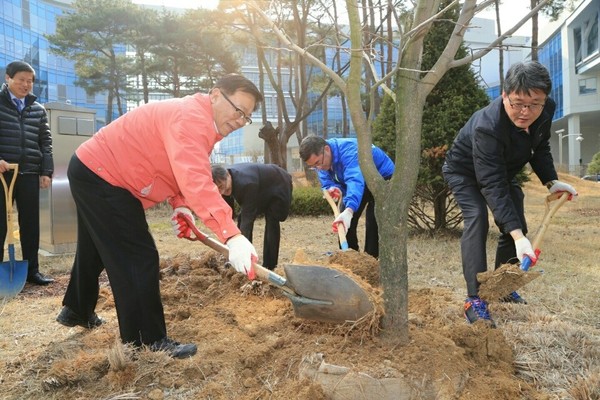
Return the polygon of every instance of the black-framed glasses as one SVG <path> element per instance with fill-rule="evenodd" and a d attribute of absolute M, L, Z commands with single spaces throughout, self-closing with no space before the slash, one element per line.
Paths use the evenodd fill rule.
<path fill-rule="evenodd" d="M 317 170 L 318 169 L 323 165 L 324 161 L 324 154 L 325 146 L 323 146 L 321 153 L 319 157 L 319 161 L 318 159 L 313 165 L 309 166 L 309 169 L 313 170 Z"/>
<path fill-rule="evenodd" d="M 545 104 L 529 104 L 528 105 L 522 104 L 516 104 L 512 102 L 509 96 L 507 96 L 510 107 L 515 110 L 520 112 L 524 110 L 524 109 L 528 109 L 532 112 L 538 112 L 544 108 Z"/>
<path fill-rule="evenodd" d="M 220 92 L 228 103 L 233 107 L 238 114 L 240 118 L 244 119 L 245 123 L 245 126 L 252 124 L 252 119 L 246 115 L 243 111 L 234 104 L 223 91 L 220 91 Z"/>

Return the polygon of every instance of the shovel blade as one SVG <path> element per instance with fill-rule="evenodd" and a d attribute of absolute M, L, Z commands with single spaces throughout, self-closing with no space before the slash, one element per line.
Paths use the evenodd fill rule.
<path fill-rule="evenodd" d="M 497 301 L 503 298 L 512 292 L 517 290 L 540 276 L 542 272 L 536 271 L 524 271 L 515 264 L 504 264 L 495 270 L 477 274 L 478 280 L 481 284 L 479 288 L 479 296 L 483 299 L 489 302 Z"/>
<path fill-rule="evenodd" d="M 324 322 L 341 323 L 348 321 L 356 321 L 375 309 L 366 291 L 347 275 L 337 270 L 321 266 L 295 265 L 287 264 L 284 268 L 287 281 L 286 285 L 292 288 L 298 296 L 286 294 L 291 301 L 296 315 L 301 318 Z"/>
<path fill-rule="evenodd" d="M 10 299 L 14 297 L 19 293 L 20 293 L 24 286 L 26 281 L 28 270 L 28 261 L 9 261 L 0 263 L 0 298 Z"/>

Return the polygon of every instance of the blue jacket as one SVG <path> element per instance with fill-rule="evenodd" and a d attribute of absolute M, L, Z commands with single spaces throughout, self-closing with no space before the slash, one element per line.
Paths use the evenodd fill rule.
<path fill-rule="evenodd" d="M 328 189 L 335 186 L 341 189 L 343 194 L 343 199 L 345 206 L 350 208 L 355 212 L 361 203 L 364 191 L 366 185 L 359 165 L 357 140 L 352 138 L 346 139 L 335 138 L 326 140 L 331 150 L 332 160 L 331 170 L 319 170 L 318 175 L 323 189 Z M 379 172 L 384 179 L 389 179 L 394 172 L 394 163 L 381 149 L 373 145 L 372 148 L 373 160 Z"/>

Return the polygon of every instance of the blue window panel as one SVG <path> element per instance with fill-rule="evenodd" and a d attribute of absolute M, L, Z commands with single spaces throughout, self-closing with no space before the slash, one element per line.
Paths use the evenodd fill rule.
<path fill-rule="evenodd" d="M 552 82 L 552 90 L 549 96 L 556 102 L 557 106 L 553 119 L 558 119 L 564 117 L 563 81 L 562 68 L 562 56 L 561 33 L 559 30 L 555 35 L 551 37 L 543 47 L 539 50 L 538 55 L 539 61 L 548 68 Z"/>

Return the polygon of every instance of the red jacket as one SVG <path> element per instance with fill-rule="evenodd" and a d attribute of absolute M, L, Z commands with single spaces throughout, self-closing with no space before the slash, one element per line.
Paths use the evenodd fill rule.
<path fill-rule="evenodd" d="M 76 154 L 85 165 L 110 184 L 126 189 L 142 202 L 145 209 L 167 199 L 173 207 L 188 206 L 223 242 L 240 232 L 232 218 L 232 210 L 221 196 L 216 186 L 213 182 L 209 156 L 215 144 L 223 138 L 217 132 L 212 115 L 212 106 L 208 95 L 198 94 L 178 99 L 173 99 L 146 104 L 128 112 L 102 129 L 77 149 Z"/>

